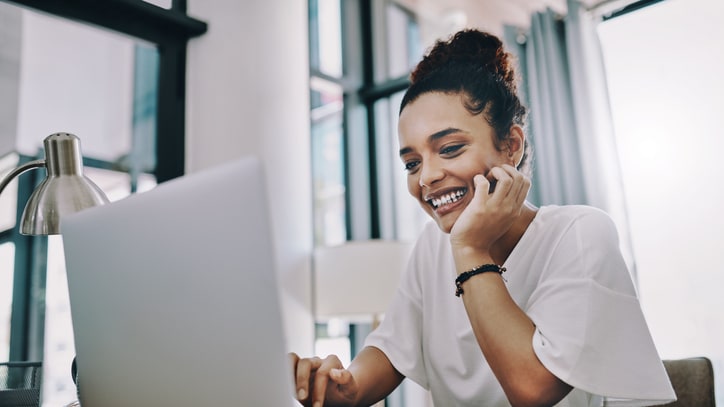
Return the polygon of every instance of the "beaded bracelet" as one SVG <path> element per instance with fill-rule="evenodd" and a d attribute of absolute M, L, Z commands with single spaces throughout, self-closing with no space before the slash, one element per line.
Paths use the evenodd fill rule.
<path fill-rule="evenodd" d="M 455 284 L 456 288 L 455 294 L 458 298 L 459 296 L 464 293 L 462 286 L 463 283 L 473 276 L 487 272 L 495 272 L 502 275 L 502 273 L 506 271 L 506 268 L 495 264 L 483 264 L 472 269 L 464 272 L 457 276 L 455 280 Z"/>

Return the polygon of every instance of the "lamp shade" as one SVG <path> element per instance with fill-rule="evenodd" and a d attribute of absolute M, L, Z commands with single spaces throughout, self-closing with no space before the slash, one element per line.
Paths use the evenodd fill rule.
<path fill-rule="evenodd" d="M 375 316 L 385 312 L 397 288 L 401 274 L 406 269 L 412 248 L 412 243 L 386 240 L 368 240 L 364 241 L 351 241 L 338 246 L 316 248 L 314 255 L 314 287 L 315 315 L 319 321 L 331 318 L 345 318 L 355 321 L 369 321 Z"/>
<path fill-rule="evenodd" d="M 44 141 L 47 176 L 33 192 L 27 203 L 22 216 L 20 227 L 20 233 L 27 235 L 48 235 L 60 233 L 61 221 L 63 217 L 87 208 L 107 203 L 108 199 L 99 187 L 83 175 L 82 157 L 80 151 L 80 141 L 75 135 L 67 133 L 56 133 L 47 137 Z"/>

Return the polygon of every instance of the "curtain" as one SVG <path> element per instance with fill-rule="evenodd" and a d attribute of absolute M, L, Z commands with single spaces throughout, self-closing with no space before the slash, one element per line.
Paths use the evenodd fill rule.
<path fill-rule="evenodd" d="M 509 26 L 505 28 L 505 43 L 518 58 L 522 76 L 522 93 L 529 110 L 528 138 L 533 150 L 533 169 L 530 201 L 538 205 L 555 204 L 585 204 L 597 207 L 607 212 L 618 226 L 621 248 L 632 275 L 636 275 L 625 207 L 622 181 L 613 128 L 603 60 L 596 31 L 597 22 L 576 0 L 567 0 L 567 15 L 561 18 L 550 9 L 533 15 L 529 30 L 523 30 Z"/>

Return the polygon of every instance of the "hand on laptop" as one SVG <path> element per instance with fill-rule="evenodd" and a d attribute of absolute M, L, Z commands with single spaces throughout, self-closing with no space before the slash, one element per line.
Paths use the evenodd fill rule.
<path fill-rule="evenodd" d="M 358 386 L 352 374 L 344 368 L 337 356 L 331 355 L 323 359 L 318 357 L 306 358 L 300 358 L 296 353 L 290 352 L 289 356 L 294 374 L 296 397 L 304 406 L 313 407 L 320 407 L 324 405 L 333 406 L 352 405 L 357 397 Z"/>

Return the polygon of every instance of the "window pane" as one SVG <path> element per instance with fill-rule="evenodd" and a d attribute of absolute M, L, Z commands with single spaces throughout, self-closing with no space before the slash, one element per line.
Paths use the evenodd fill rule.
<path fill-rule="evenodd" d="M 172 4 L 172 0 L 144 0 L 144 1 L 166 9 L 171 9 Z"/>
<path fill-rule="evenodd" d="M 147 58 L 146 53 L 157 55 L 156 49 L 127 37 L 85 25 L 23 9 L 21 68 L 18 102 L 17 147 L 19 152 L 32 156 L 37 155 L 45 137 L 56 132 L 71 132 L 82 140 L 82 152 L 86 156 L 107 161 L 116 162 L 132 154 L 136 118 L 147 121 L 148 117 L 134 112 L 134 99 L 147 103 L 140 107 L 155 117 L 155 96 L 157 68 L 143 69 L 147 64 L 136 65 L 138 58 Z M 140 47 L 148 52 L 137 52 Z"/>
<path fill-rule="evenodd" d="M 387 44 L 389 67 L 388 73 L 388 78 L 395 78 L 408 75 L 411 70 L 422 57 L 422 47 L 420 37 L 418 24 L 412 15 L 395 4 L 387 4 Z"/>
<path fill-rule="evenodd" d="M 404 92 L 399 92 L 386 99 L 381 99 L 375 103 L 376 135 L 378 182 L 380 205 L 381 233 L 383 238 L 405 240 L 411 241 L 416 239 L 425 223 L 429 218 L 421 208 L 415 199 L 408 194 L 407 187 L 407 174 L 399 157 L 399 146 L 397 126 L 399 108 Z"/>
<path fill-rule="evenodd" d="M 346 241 L 346 209 L 345 196 L 343 118 L 343 111 L 342 90 L 340 86 L 322 80 L 312 79 L 312 164 L 313 168 L 315 241 L 316 245 L 332 245 Z"/>
<path fill-rule="evenodd" d="M 343 72 L 342 54 L 341 13 L 341 4 L 340 0 L 310 0 L 309 4 L 310 30 L 310 62 L 312 69 L 333 77 L 341 77 Z"/>
<path fill-rule="evenodd" d="M 14 266 L 14 244 L 10 243 L 0 244 L 0 361 L 9 361 L 10 329 L 11 313 Z"/>
<path fill-rule="evenodd" d="M 0 195 L 0 231 L 11 229 L 15 226 L 17 215 L 17 180 L 14 180 L 7 185 Z M 4 157 L 0 158 L 0 179 L 3 179 L 11 171 L 18 166 L 18 157 L 14 154 L 9 154 Z"/>

